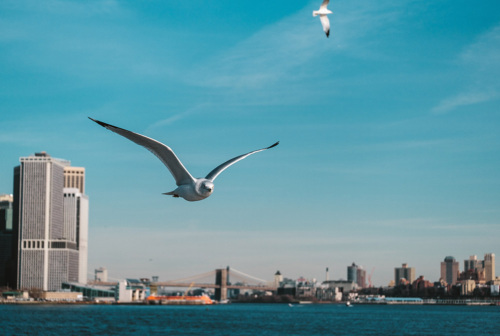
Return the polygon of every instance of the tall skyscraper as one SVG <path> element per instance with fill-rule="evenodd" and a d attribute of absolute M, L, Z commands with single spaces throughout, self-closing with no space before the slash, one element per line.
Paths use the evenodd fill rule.
<path fill-rule="evenodd" d="M 88 212 L 88 201 L 82 209 L 80 196 L 80 207 L 70 205 L 78 203 L 76 195 L 80 191 L 75 189 L 67 193 L 69 197 L 64 195 L 65 168 L 70 167 L 69 161 L 52 158 L 47 153 L 43 152 L 29 157 L 20 157 L 20 166 L 14 168 L 14 221 L 18 231 L 17 250 L 17 288 L 36 288 L 44 290 L 60 290 L 62 282 L 75 282 L 79 280 L 80 263 L 79 248 L 81 244 L 79 235 L 83 228 L 77 226 L 81 222 L 81 215 L 76 216 L 76 212 Z M 87 226 L 83 230 L 85 238 Z"/>
<path fill-rule="evenodd" d="M 352 265 L 347 267 L 347 281 L 357 283 L 357 273 L 358 267 L 353 261 Z"/>
<path fill-rule="evenodd" d="M 366 286 L 366 272 L 361 265 L 357 269 L 357 285 L 361 288 L 365 288 Z"/>
<path fill-rule="evenodd" d="M 474 256 L 470 256 L 468 260 L 464 260 L 464 272 L 466 272 L 470 270 L 475 271 L 477 268 L 478 264 L 478 260 L 476 255 L 472 255 Z"/>
<path fill-rule="evenodd" d="M 491 253 L 487 253 L 484 257 L 483 265 L 485 273 L 485 280 L 486 282 L 490 281 L 495 280 L 495 254 Z"/>
<path fill-rule="evenodd" d="M 88 275 L 87 271 L 88 259 L 88 197 L 80 192 L 79 188 L 64 188 L 64 226 L 63 237 L 69 241 L 76 244 L 76 248 L 78 251 L 79 262 L 78 277 L 78 283 L 87 284 Z"/>
<path fill-rule="evenodd" d="M 78 282 L 83 284 L 87 283 L 88 275 L 87 267 L 88 263 L 88 198 L 85 194 L 85 167 L 80 167 L 65 166 L 64 171 L 64 205 L 65 213 L 64 218 L 65 226 L 65 230 L 69 235 L 76 242 L 79 253 L 79 271 Z"/>
<path fill-rule="evenodd" d="M 416 278 L 415 274 L 415 268 L 413 267 L 408 267 L 407 263 L 403 263 L 401 268 L 394 268 L 395 276 L 395 284 L 398 285 L 401 279 L 405 279 L 406 280 L 410 283 L 414 282 Z"/>
<path fill-rule="evenodd" d="M 458 278 L 459 272 L 459 264 L 455 259 L 455 258 L 451 256 L 447 256 L 444 260 L 444 262 L 441 262 L 441 278 L 445 281 L 450 285 L 452 285 L 456 284 Z"/>

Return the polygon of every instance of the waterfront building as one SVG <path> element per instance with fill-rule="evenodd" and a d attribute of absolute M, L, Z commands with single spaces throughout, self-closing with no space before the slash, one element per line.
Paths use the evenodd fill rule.
<path fill-rule="evenodd" d="M 277 294 L 280 295 L 286 295 L 295 296 L 296 293 L 297 281 L 292 279 L 287 278 L 283 278 L 281 282 L 280 281 L 280 285 L 277 289 Z"/>
<path fill-rule="evenodd" d="M 81 301 L 83 300 L 83 296 L 82 294 L 78 292 L 62 291 L 53 291 L 49 292 L 35 292 L 33 296 L 34 299 L 43 300 L 43 301 L 62 302 L 72 302 Z"/>
<path fill-rule="evenodd" d="M 280 287 L 280 285 L 283 281 L 283 277 L 279 270 L 275 273 L 274 278 L 274 285 L 276 288 Z"/>
<path fill-rule="evenodd" d="M 100 269 L 95 269 L 95 281 L 102 282 L 108 282 L 108 273 L 106 268 L 102 267 L 98 268 Z"/>
<path fill-rule="evenodd" d="M 80 237 L 87 239 L 86 232 L 88 223 L 81 218 L 88 216 L 88 206 L 81 206 L 86 201 L 80 201 L 80 206 L 73 208 L 65 208 L 65 204 L 71 204 L 69 196 L 64 196 L 65 178 L 65 169 L 71 166 L 69 161 L 53 158 L 45 152 L 41 152 L 32 156 L 20 158 L 20 165 L 14 168 L 14 203 L 13 226 L 17 233 L 17 255 L 16 288 L 34 288 L 44 290 L 57 290 L 61 288 L 62 282 L 75 282 L 79 280 L 80 264 L 79 248 L 83 245 Z"/>
<path fill-rule="evenodd" d="M 115 297 L 117 302 L 125 303 L 126 302 L 141 302 L 145 300 L 149 296 L 150 292 L 150 288 L 139 280 L 137 279 L 127 279 L 125 280 L 119 281 L 116 287 L 116 292 Z"/>
<path fill-rule="evenodd" d="M 322 284 L 327 286 L 329 288 L 338 288 L 338 291 L 345 294 L 358 289 L 358 285 L 354 282 L 346 280 L 331 280 L 327 281 L 324 281 Z"/>
<path fill-rule="evenodd" d="M 445 280 L 448 285 L 453 285 L 457 283 L 457 281 L 459 274 L 459 264 L 455 259 L 455 258 L 451 256 L 447 256 L 444 260 L 444 262 L 441 262 L 441 278 Z"/>
<path fill-rule="evenodd" d="M 121 281 L 105 284 L 93 285 L 69 282 L 65 282 L 61 285 L 63 289 L 70 292 L 76 292 L 83 298 L 81 299 L 90 300 L 96 302 L 118 302 L 123 303 L 138 302 L 142 302 L 151 294 L 151 290 L 149 280 L 145 281 L 142 281 L 138 279 L 126 279 Z"/>
<path fill-rule="evenodd" d="M 315 283 L 311 282 L 299 282 L 297 285 L 295 293 L 295 297 L 300 298 L 307 298 L 314 297 L 316 294 L 316 287 Z"/>
<path fill-rule="evenodd" d="M 117 284 L 115 283 L 107 285 L 87 285 L 79 283 L 70 283 L 66 282 L 62 284 L 62 290 L 67 290 L 73 292 L 80 292 L 84 299 L 93 301 L 98 302 L 115 302 L 115 296 L 117 293 Z"/>
<path fill-rule="evenodd" d="M 358 267 L 353 261 L 352 265 L 347 267 L 347 281 L 357 283 L 357 273 Z"/>
<path fill-rule="evenodd" d="M 492 284 L 494 285 L 490 285 L 490 295 L 493 296 L 499 296 L 500 294 L 500 286 L 496 284 Z"/>
<path fill-rule="evenodd" d="M 484 257 L 483 266 L 485 274 L 485 280 L 486 282 L 490 281 L 495 280 L 495 254 L 491 253 L 487 253 Z"/>
<path fill-rule="evenodd" d="M 331 287 L 326 284 L 329 280 L 326 280 L 324 283 L 319 286 L 316 290 L 316 299 L 320 300 L 321 301 L 341 301 L 342 299 L 342 293 L 339 289 L 338 287 Z"/>
<path fill-rule="evenodd" d="M 460 294 L 465 296 L 470 295 L 472 295 L 476 287 L 476 281 L 472 280 L 463 280 L 461 281 L 460 282 L 461 285 L 460 290 Z"/>
<path fill-rule="evenodd" d="M 408 267 L 407 263 L 402 263 L 402 267 L 396 268 L 394 269 L 395 279 L 395 285 L 401 284 L 400 283 L 402 279 L 403 279 L 407 280 L 404 282 L 408 283 L 412 283 L 414 282 L 416 277 L 415 268 L 413 267 Z"/>

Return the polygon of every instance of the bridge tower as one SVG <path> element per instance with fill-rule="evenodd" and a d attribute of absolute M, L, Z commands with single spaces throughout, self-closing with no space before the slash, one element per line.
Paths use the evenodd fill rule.
<path fill-rule="evenodd" d="M 215 288 L 215 300 L 221 301 L 226 300 L 227 300 L 227 288 L 229 271 L 229 267 L 226 268 L 228 269 L 216 269 L 215 274 L 216 275 L 215 279 L 215 283 L 218 287 Z"/>

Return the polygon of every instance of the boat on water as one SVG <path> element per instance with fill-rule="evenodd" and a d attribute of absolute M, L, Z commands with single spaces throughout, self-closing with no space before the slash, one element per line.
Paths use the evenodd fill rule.
<path fill-rule="evenodd" d="M 346 304 L 347 307 L 351 307 L 351 305 L 350 301 L 347 301 Z"/>
<path fill-rule="evenodd" d="M 151 295 L 145 300 L 150 304 L 173 305 L 209 305 L 214 304 L 214 301 L 210 299 L 211 298 L 206 295 L 180 296 L 163 296 Z"/>

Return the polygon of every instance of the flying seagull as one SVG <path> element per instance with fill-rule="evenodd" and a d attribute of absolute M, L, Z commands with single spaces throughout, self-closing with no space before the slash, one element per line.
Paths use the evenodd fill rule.
<path fill-rule="evenodd" d="M 177 188 L 171 192 L 163 193 L 166 195 L 171 195 L 174 197 L 181 197 L 188 201 L 197 201 L 202 200 L 208 197 L 212 194 L 214 187 L 213 182 L 220 173 L 233 164 L 255 153 L 278 146 L 279 141 L 268 147 L 253 151 L 233 158 L 223 163 L 215 168 L 204 178 L 194 178 L 183 165 L 171 148 L 151 138 L 90 118 L 92 120 L 105 128 L 114 132 L 126 138 L 147 149 L 157 156 L 168 169 L 173 176 L 176 182 Z"/>
<path fill-rule="evenodd" d="M 314 17 L 318 15 L 320 16 L 320 20 L 324 31 L 325 32 L 327 37 L 329 37 L 330 29 L 330 24 L 329 20 L 327 16 L 328 14 L 332 14 L 333 12 L 327 9 L 327 5 L 329 4 L 329 0 L 323 0 L 323 1 L 318 11 L 313 11 L 313 15 Z"/>

